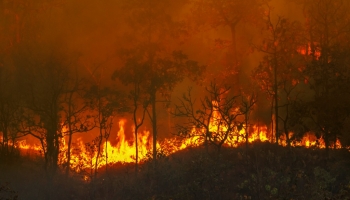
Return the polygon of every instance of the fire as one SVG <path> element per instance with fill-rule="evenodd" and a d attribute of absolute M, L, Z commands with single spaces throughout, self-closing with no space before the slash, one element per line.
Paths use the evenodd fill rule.
<path fill-rule="evenodd" d="M 19 140 L 21 141 L 17 141 L 15 145 L 17 147 L 21 149 L 31 150 L 40 151 L 41 149 L 41 147 L 40 146 L 35 144 L 33 145 L 31 145 L 27 144 L 26 140 Z"/>
<path fill-rule="evenodd" d="M 309 42 L 307 45 L 303 46 L 299 46 L 297 50 L 298 53 L 302 55 L 312 55 L 312 50 L 311 45 Z M 314 51 L 314 55 L 317 60 L 319 59 L 321 55 L 321 51 L 317 48 Z M 316 44 L 313 45 L 317 46 Z"/>
<path fill-rule="evenodd" d="M 259 140 L 263 142 L 268 141 L 269 141 L 268 135 L 267 126 L 263 125 L 265 126 L 260 126 L 254 125 L 253 127 L 253 131 L 251 135 L 249 136 L 248 141 L 250 143 L 254 141 L 255 141 Z"/>
<path fill-rule="evenodd" d="M 128 163 L 135 162 L 135 155 L 136 149 L 135 142 L 135 138 L 131 141 L 126 140 L 125 132 L 125 128 L 124 128 L 126 120 L 122 118 L 119 122 L 119 129 L 116 140 L 119 142 L 115 145 L 111 145 L 110 141 L 103 141 L 103 145 L 101 147 L 101 152 L 97 166 L 98 169 L 106 165 L 116 163 Z M 84 144 L 82 138 L 78 138 L 77 142 L 71 154 L 71 165 L 73 169 L 77 169 L 78 171 L 83 168 L 93 168 L 97 158 L 97 148 L 96 143 L 88 143 Z M 144 159 L 147 153 L 150 149 L 150 139 L 151 139 L 149 131 L 145 131 L 138 134 L 138 151 L 140 160 Z"/>
<path fill-rule="evenodd" d="M 135 162 L 135 154 L 136 150 L 134 137 L 130 140 L 126 140 L 125 129 L 126 119 L 121 119 L 119 122 L 119 130 L 116 138 L 113 138 L 117 141 L 117 145 L 112 145 L 110 141 L 103 141 L 101 147 L 101 153 L 97 164 L 97 168 L 101 168 L 107 165 L 115 163 L 131 163 Z M 94 169 L 97 156 L 97 142 L 85 143 L 83 142 L 82 138 L 78 138 L 74 144 L 72 144 L 70 165 L 72 169 L 78 172 L 87 169 Z M 235 128 L 233 136 L 227 139 L 224 145 L 233 147 L 237 147 L 241 143 L 245 143 L 245 135 L 247 130 L 249 135 L 248 140 L 249 144 L 255 141 L 271 141 L 272 138 L 266 125 L 259 126 L 257 125 L 251 125 L 249 128 L 244 126 L 239 130 Z M 169 138 L 157 144 L 157 148 L 163 149 L 166 155 L 168 155 L 192 146 L 199 146 L 203 144 L 204 140 L 203 135 L 198 135 L 198 131 L 195 127 L 192 130 L 192 137 L 182 139 L 174 137 L 175 138 Z M 138 146 L 139 160 L 143 160 L 147 159 L 147 154 L 152 148 L 152 138 L 149 131 L 144 131 L 138 134 Z M 317 138 L 313 133 L 308 133 L 299 142 L 293 141 L 292 146 L 300 146 L 326 148 L 322 138 Z M 213 118 L 210 122 L 210 131 L 226 131 L 227 127 L 223 126 L 220 122 L 220 115 L 214 111 Z M 67 145 L 63 137 L 60 145 L 62 145 L 59 163 L 63 165 L 67 162 L 66 151 L 67 153 Z M 28 145 L 25 140 L 17 142 L 18 147 L 22 149 L 31 149 L 40 151 L 41 147 L 38 145 L 30 145 Z M 336 148 L 340 148 L 341 145 L 338 139 L 336 143 Z M 281 144 L 286 145 L 285 139 L 281 138 Z M 62 132 L 67 131 L 65 127 L 63 127 Z"/>
<path fill-rule="evenodd" d="M 265 142 L 270 140 L 268 136 L 268 130 L 266 125 L 261 126 L 255 125 L 253 125 L 250 129 L 248 126 L 248 142 L 251 143 L 255 141 L 258 141 Z M 240 144 L 245 142 L 246 129 L 247 129 L 244 125 L 240 131 L 236 130 L 237 133 L 236 136 L 237 137 L 229 138 L 225 144 L 228 146 L 236 147 Z"/>
<path fill-rule="evenodd" d="M 301 141 L 300 142 L 295 144 L 294 146 L 304 146 L 308 148 L 311 147 L 326 148 L 325 142 L 323 138 L 317 138 L 315 135 L 315 134 L 308 132 L 310 133 L 305 134 Z M 342 146 L 338 138 L 335 143 L 334 145 L 333 143 L 333 148 L 339 149 L 343 147 Z"/>

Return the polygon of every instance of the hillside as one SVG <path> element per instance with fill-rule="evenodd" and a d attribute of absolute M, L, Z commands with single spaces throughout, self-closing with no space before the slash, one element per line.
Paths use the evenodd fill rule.
<path fill-rule="evenodd" d="M 133 164 L 120 164 L 109 167 L 107 174 L 103 168 L 97 178 L 90 182 L 82 180 L 81 176 L 66 177 L 59 174 L 51 181 L 47 180 L 40 159 L 32 157 L 22 157 L 10 164 L 1 164 L 0 185 L 0 199 L 56 199 L 350 199 L 350 153 L 346 150 L 332 150 L 327 154 L 323 149 L 289 148 L 277 146 L 267 143 L 255 143 L 250 145 L 248 149 L 244 147 L 222 149 L 219 155 L 214 149 L 208 153 L 201 148 L 189 148 L 167 157 L 160 158 L 155 173 L 151 162 L 146 162 L 141 165 L 139 175 L 135 176 Z"/>

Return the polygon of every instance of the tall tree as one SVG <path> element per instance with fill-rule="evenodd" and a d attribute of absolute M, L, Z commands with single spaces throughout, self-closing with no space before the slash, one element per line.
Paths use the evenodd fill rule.
<path fill-rule="evenodd" d="M 244 124 L 245 136 L 246 148 L 248 148 L 250 124 L 249 125 L 250 115 L 257 101 L 257 97 L 255 93 L 250 94 L 252 95 L 242 94 L 242 98 L 240 107 L 240 111 L 244 116 Z"/>
<path fill-rule="evenodd" d="M 142 86 L 144 74 L 146 73 L 147 68 L 143 67 L 140 67 L 136 60 L 130 59 L 126 61 L 125 66 L 121 69 L 114 72 L 112 79 L 116 79 L 117 78 L 127 85 L 131 83 L 132 87 L 129 97 L 133 103 L 132 108 L 133 106 L 133 121 L 134 125 L 135 145 L 135 172 L 137 176 L 138 170 L 138 156 L 139 152 L 138 147 L 138 132 L 139 128 L 143 125 L 147 108 L 149 103 L 148 98 L 149 100 L 147 93 L 144 92 Z M 142 113 L 143 114 L 139 115 L 139 106 L 142 106 Z"/>
<path fill-rule="evenodd" d="M 164 1 L 158 1 L 148 0 L 144 1 L 136 0 L 125 2 L 124 6 L 130 12 L 126 17 L 128 22 L 130 22 L 130 29 L 135 33 L 123 54 L 123 59 L 124 63 L 132 63 L 135 67 L 127 68 L 130 64 L 126 64 L 121 68 L 120 72 L 116 71 L 115 74 L 126 84 L 135 84 L 135 78 L 142 78 L 142 93 L 148 94 L 148 99 L 151 109 L 149 116 L 152 123 L 153 139 L 153 160 L 156 165 L 157 150 L 156 148 L 157 140 L 157 115 L 156 104 L 158 101 L 158 95 L 169 96 L 170 92 L 176 84 L 183 80 L 185 76 L 190 77 L 201 74 L 203 68 L 196 62 L 188 59 L 186 55 L 179 51 L 175 51 L 170 45 L 176 46 L 176 40 L 181 34 L 183 30 L 180 22 L 175 21 L 171 13 L 171 6 L 174 2 L 168 0 Z M 135 71 L 140 70 L 144 72 L 143 77 L 138 77 Z"/>
<path fill-rule="evenodd" d="M 69 175 L 70 166 L 71 158 L 71 146 L 74 133 L 86 132 L 95 128 L 95 122 L 91 116 L 90 112 L 89 101 L 87 97 L 86 99 L 87 88 L 89 84 L 87 82 L 84 78 L 79 76 L 78 68 L 75 68 L 75 72 L 71 71 L 68 81 L 66 90 L 63 95 L 63 103 L 62 101 L 64 120 L 62 126 L 66 126 L 67 131 L 63 133 L 63 137 L 68 136 L 66 158 L 66 175 Z"/>
<path fill-rule="evenodd" d="M 202 72 L 204 68 L 199 66 L 197 62 L 190 60 L 181 52 L 175 51 L 172 55 L 163 57 L 149 58 L 148 56 L 144 59 L 145 55 L 148 55 L 153 52 L 147 48 L 140 52 L 140 49 L 132 52 L 127 59 L 126 64 L 119 70 L 115 70 L 114 76 L 119 78 L 125 85 L 131 84 L 135 87 L 132 91 L 133 95 L 142 95 L 146 95 L 146 96 L 151 108 L 151 113 L 149 113 L 153 129 L 153 159 L 156 160 L 157 152 L 156 146 L 157 142 L 157 118 L 156 105 L 158 92 L 165 97 L 167 97 L 176 84 L 183 80 L 185 76 L 199 76 Z M 134 104 L 134 110 L 139 105 Z"/>
<path fill-rule="evenodd" d="M 125 95 L 119 91 L 115 88 L 111 89 L 110 87 L 105 86 L 104 79 L 104 74 L 105 68 L 101 65 L 105 64 L 103 63 L 96 67 L 90 75 L 91 75 L 95 82 L 91 86 L 87 92 L 86 91 L 85 97 L 89 102 L 89 106 L 93 111 L 93 115 L 95 127 L 98 128 L 99 135 L 95 138 L 94 142 L 96 143 L 97 152 L 96 159 L 94 165 L 95 170 L 94 175 L 96 179 L 98 171 L 99 164 L 102 153 L 101 147 L 104 139 L 105 143 L 105 152 L 106 172 L 108 165 L 108 153 L 107 144 L 113 125 L 113 120 L 117 113 L 126 111 Z"/>
<path fill-rule="evenodd" d="M 20 136 L 18 131 L 20 120 L 21 120 L 20 115 L 21 110 L 20 107 L 20 96 L 16 89 L 15 79 L 13 70 L 12 72 L 4 61 L 3 63 L 3 59 L 0 59 L 0 133 L 2 134 L 1 139 L 0 155 L 5 157 L 5 159 L 10 158 L 11 155 L 15 146 L 15 139 Z"/>
<path fill-rule="evenodd" d="M 308 64 L 304 71 L 307 80 L 314 95 L 311 101 L 309 101 L 309 115 L 318 127 L 316 131 L 322 134 L 325 141 L 327 150 L 331 141 L 336 142 L 337 135 L 340 131 L 348 114 L 349 107 L 347 90 L 350 78 L 348 61 L 349 53 L 349 44 L 348 40 L 350 28 L 350 16 L 348 11 L 350 7 L 350 2 L 343 0 L 313 0 L 304 2 L 304 11 L 307 22 L 308 37 L 310 49 L 308 53 L 310 59 Z"/>
<path fill-rule="evenodd" d="M 298 47 L 303 44 L 300 39 L 302 28 L 299 23 L 290 21 L 279 16 L 275 23 L 271 18 L 271 14 L 269 11 L 266 15 L 266 24 L 268 35 L 263 41 L 263 45 L 258 45 L 258 50 L 264 53 L 263 61 L 260 64 L 253 72 L 253 76 L 260 86 L 262 90 L 266 92 L 273 101 L 271 105 L 273 109 L 274 119 L 274 132 L 276 143 L 278 144 L 280 135 L 279 124 L 279 120 L 280 116 L 279 112 L 280 90 L 286 86 L 295 84 L 299 82 L 298 74 L 298 70 L 301 66 L 298 62 L 299 58 Z"/>
<path fill-rule="evenodd" d="M 57 171 L 62 134 L 62 124 L 63 120 L 62 115 L 62 96 L 66 89 L 67 71 L 57 58 L 52 57 L 43 63 L 43 67 L 38 69 L 32 76 L 29 90 L 30 94 L 28 103 L 29 107 L 39 118 L 38 125 L 42 127 L 45 131 L 45 146 L 46 150 L 45 154 L 46 166 L 50 176 Z"/>
<path fill-rule="evenodd" d="M 15 58 L 15 64 L 17 68 L 18 79 L 23 95 L 25 103 L 24 106 L 28 112 L 32 113 L 33 119 L 29 119 L 28 126 L 37 127 L 30 133 L 34 136 L 39 139 L 43 146 L 45 161 L 45 166 L 50 178 L 55 173 L 58 167 L 58 162 L 62 137 L 62 125 L 64 121 L 63 110 L 63 96 L 66 92 L 68 83 L 69 73 L 67 58 L 64 54 L 57 49 L 53 49 L 49 45 L 45 47 L 38 44 L 35 48 L 37 50 L 33 51 L 31 46 L 23 45 L 21 51 L 18 51 Z"/>

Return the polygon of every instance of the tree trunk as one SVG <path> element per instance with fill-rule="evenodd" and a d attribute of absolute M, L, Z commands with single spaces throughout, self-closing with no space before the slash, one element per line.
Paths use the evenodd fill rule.
<path fill-rule="evenodd" d="M 288 147 L 292 146 L 291 145 L 291 143 L 288 130 L 287 127 L 287 123 L 285 120 L 284 125 L 284 130 L 286 137 L 287 148 Z"/>
<path fill-rule="evenodd" d="M 134 101 L 135 105 L 134 103 L 134 111 L 133 115 L 135 116 L 133 116 L 134 126 L 135 142 L 135 173 L 137 176 L 138 170 L 138 130 L 139 126 L 138 126 L 136 117 L 137 107 L 138 109 L 137 104 L 137 103 L 138 102 Z"/>
<path fill-rule="evenodd" d="M 274 104 L 275 112 L 275 127 L 276 143 L 278 146 L 279 138 L 278 120 L 279 113 L 278 112 L 279 109 L 278 106 L 278 93 L 277 76 L 277 64 L 278 66 L 276 51 L 275 49 L 274 60 L 274 100 L 275 106 Z"/>
<path fill-rule="evenodd" d="M 72 134 L 71 124 L 69 121 L 69 136 L 68 141 L 67 156 L 66 171 L 66 175 L 68 176 L 69 174 L 70 166 L 71 152 L 70 154 L 71 150 Z"/>
<path fill-rule="evenodd" d="M 71 91 L 69 95 L 68 104 L 68 114 L 67 118 L 68 122 L 69 135 L 68 142 L 67 157 L 66 170 L 66 174 L 68 177 L 70 168 L 71 150 L 72 136 L 73 135 L 72 124 L 71 117 L 72 119 L 72 104 L 73 92 Z"/>
<path fill-rule="evenodd" d="M 52 123 L 48 129 L 47 127 L 47 135 L 46 139 L 47 149 L 46 155 L 47 153 L 47 158 L 46 163 L 49 177 L 47 178 L 52 178 L 55 173 L 57 169 L 58 164 L 59 144 L 59 136 L 57 133 L 57 124 L 53 123 Z M 55 121 L 57 120 L 53 120 L 51 121 Z"/>
<path fill-rule="evenodd" d="M 9 151 L 8 144 L 8 134 L 7 125 L 4 125 L 3 130 L 3 149 L 4 147 L 3 151 L 3 155 L 5 156 L 6 159 L 8 156 Z"/>
<path fill-rule="evenodd" d="M 105 171 L 107 175 L 108 165 L 108 150 L 107 152 L 108 148 L 107 150 L 108 144 L 107 146 L 108 138 L 106 135 L 105 140 L 105 160 L 106 158 L 105 165 Z"/>
<path fill-rule="evenodd" d="M 137 123 L 136 121 L 134 130 L 135 134 L 134 132 L 135 136 L 135 173 L 137 176 L 138 170 L 138 128 Z M 134 123 L 136 118 L 134 115 Z"/>
<path fill-rule="evenodd" d="M 249 134 L 248 119 L 248 108 L 246 107 L 245 122 L 245 129 L 246 135 L 245 133 L 246 145 L 246 149 L 248 149 L 248 142 Z"/>
<path fill-rule="evenodd" d="M 329 150 L 329 133 L 328 129 L 325 129 L 324 134 L 324 139 L 326 151 L 328 154 Z"/>
<path fill-rule="evenodd" d="M 151 96 L 152 114 L 152 118 L 153 136 L 153 158 L 154 166 L 156 169 L 157 163 L 157 130 L 157 126 L 156 109 L 156 94 L 155 90 L 153 91 L 152 92 Z"/>
<path fill-rule="evenodd" d="M 94 175 L 96 179 L 97 176 L 98 162 L 101 152 L 102 136 L 103 132 L 102 134 L 102 130 L 100 126 L 100 134 L 98 138 L 97 151 L 96 159 L 95 164 L 95 173 Z"/>

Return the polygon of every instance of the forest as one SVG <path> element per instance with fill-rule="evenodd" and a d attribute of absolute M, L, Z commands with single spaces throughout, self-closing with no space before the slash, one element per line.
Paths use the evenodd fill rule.
<path fill-rule="evenodd" d="M 350 199 L 350 1 L 344 0 L 108 0 L 101 1 L 55 0 L 2 0 L 0 4 L 0 199 L 153 199 Z"/>

